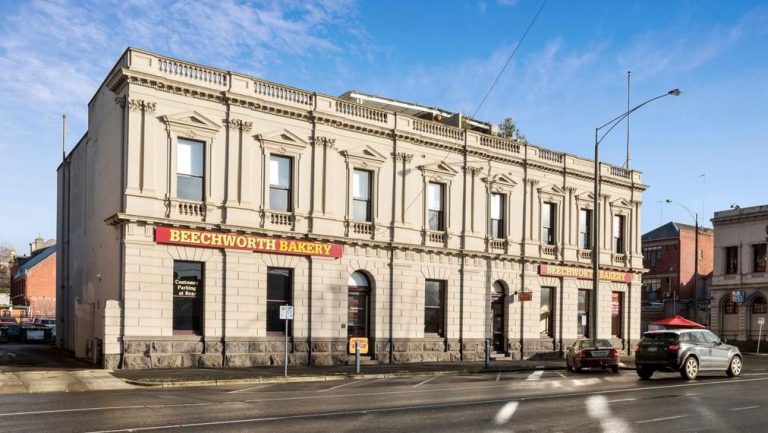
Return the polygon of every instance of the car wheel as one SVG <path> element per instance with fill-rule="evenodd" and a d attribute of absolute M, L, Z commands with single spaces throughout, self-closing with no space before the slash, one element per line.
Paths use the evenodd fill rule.
<path fill-rule="evenodd" d="M 650 379 L 654 372 L 654 370 L 650 368 L 646 367 L 637 367 L 636 371 L 641 380 L 646 380 Z"/>
<path fill-rule="evenodd" d="M 699 370 L 699 364 L 696 358 L 689 356 L 684 362 L 681 368 L 680 373 L 683 378 L 688 380 L 692 380 L 696 378 L 698 374 Z"/>
<path fill-rule="evenodd" d="M 738 356 L 733 356 L 730 361 L 729 366 L 726 372 L 729 377 L 736 377 L 740 375 L 742 370 L 743 364 L 742 359 Z"/>
<path fill-rule="evenodd" d="M 617 365 L 613 365 L 610 367 L 612 372 L 614 373 L 618 373 L 619 371 L 619 366 Z"/>

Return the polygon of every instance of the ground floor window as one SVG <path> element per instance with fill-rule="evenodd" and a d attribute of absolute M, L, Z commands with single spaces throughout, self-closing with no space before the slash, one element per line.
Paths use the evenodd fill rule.
<path fill-rule="evenodd" d="M 540 315 L 540 335 L 546 337 L 553 337 L 554 299 L 554 287 L 542 287 L 541 290 Z"/>
<path fill-rule="evenodd" d="M 273 268 L 269 267 L 267 271 L 267 333 L 285 335 L 285 321 L 280 319 L 280 307 L 284 305 L 291 305 L 292 283 L 292 270 L 287 268 Z M 291 335 L 291 327 L 288 325 L 288 335 Z"/>
<path fill-rule="evenodd" d="M 611 314 L 611 318 L 612 328 L 611 335 L 615 337 L 621 337 L 622 335 L 623 297 L 623 292 L 612 292 Z"/>
<path fill-rule="evenodd" d="M 445 281 L 439 280 L 425 280 L 425 328 L 424 333 L 445 337 Z"/>
<path fill-rule="evenodd" d="M 204 289 L 203 270 L 203 263 L 198 262 L 180 261 L 174 261 L 173 298 L 173 329 L 175 333 L 189 333 L 198 335 L 202 334 L 202 298 Z"/>
<path fill-rule="evenodd" d="M 590 291 L 582 289 L 578 291 L 577 332 L 578 336 L 589 337 L 590 335 L 589 329 L 590 327 Z"/>

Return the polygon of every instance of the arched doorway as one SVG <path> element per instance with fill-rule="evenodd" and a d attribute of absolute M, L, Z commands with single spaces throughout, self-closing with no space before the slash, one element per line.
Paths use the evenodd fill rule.
<path fill-rule="evenodd" d="M 366 275 L 360 271 L 356 271 L 349 276 L 348 285 L 348 317 L 347 324 L 348 338 L 354 337 L 371 338 L 371 289 L 370 282 Z"/>
<path fill-rule="evenodd" d="M 500 281 L 493 282 L 491 293 L 491 321 L 492 343 L 492 350 L 497 353 L 502 353 L 506 352 L 506 340 L 505 331 L 506 319 L 505 315 L 506 311 L 506 296 L 504 284 Z"/>

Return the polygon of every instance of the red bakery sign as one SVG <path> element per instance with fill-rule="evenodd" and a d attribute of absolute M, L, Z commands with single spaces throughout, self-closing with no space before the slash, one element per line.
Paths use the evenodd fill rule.
<path fill-rule="evenodd" d="M 205 231 L 166 227 L 155 227 L 155 243 L 181 245 L 210 248 L 248 250 L 257 252 L 315 256 L 335 258 L 342 258 L 343 245 L 325 242 L 257 236 L 213 231 Z"/>

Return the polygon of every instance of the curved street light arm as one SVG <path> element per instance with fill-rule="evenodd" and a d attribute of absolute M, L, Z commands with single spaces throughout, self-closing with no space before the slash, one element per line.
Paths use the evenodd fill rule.
<path fill-rule="evenodd" d="M 596 144 L 600 145 L 599 144 L 621 121 L 642 107 L 649 103 L 666 96 L 679 96 L 682 92 L 678 89 L 674 89 L 663 94 L 650 99 L 636 106 L 611 120 L 596 129 L 596 132 L 598 132 L 605 127 L 610 126 L 610 128 L 597 139 Z"/>
<path fill-rule="evenodd" d="M 698 214 L 692 211 L 687 207 L 681 203 L 680 203 L 671 199 L 664 200 L 668 203 L 672 203 L 676 204 L 685 210 L 689 215 L 692 218 L 696 221 L 698 220 L 697 215 Z"/>

